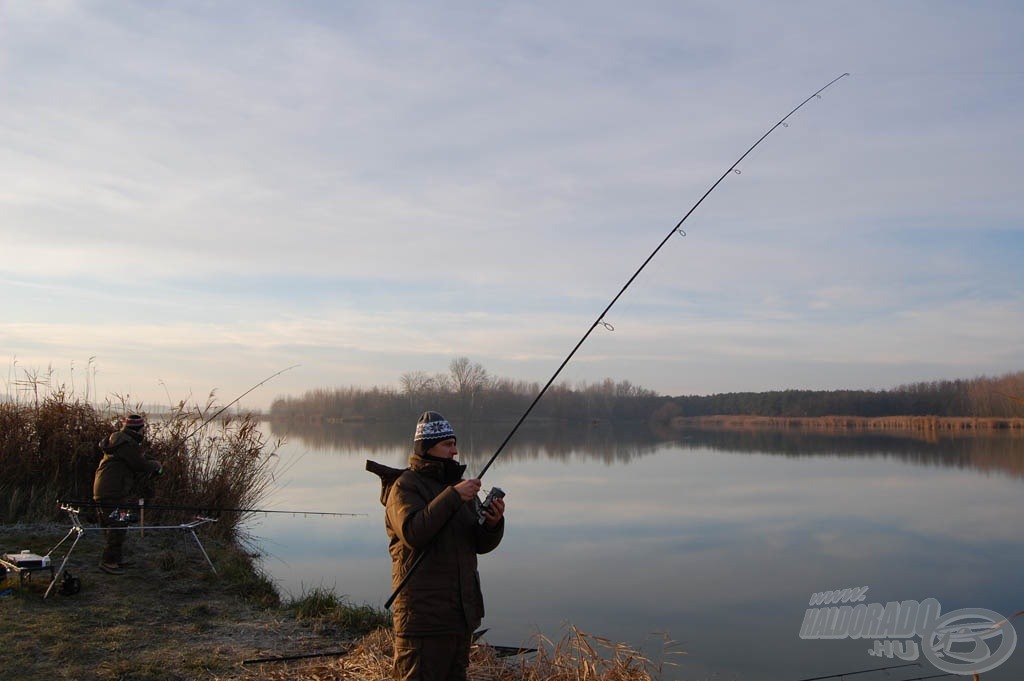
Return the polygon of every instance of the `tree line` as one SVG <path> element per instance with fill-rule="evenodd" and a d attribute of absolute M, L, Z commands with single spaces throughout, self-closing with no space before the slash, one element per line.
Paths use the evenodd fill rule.
<path fill-rule="evenodd" d="M 271 405 L 270 416 L 273 420 L 310 423 L 372 420 L 389 421 L 414 419 L 427 408 L 460 420 L 497 421 L 513 420 L 522 414 L 540 391 L 541 384 L 491 375 L 482 365 L 465 357 L 458 357 L 450 361 L 448 372 L 431 374 L 420 371 L 407 372 L 400 377 L 399 387 L 349 387 L 312 389 L 297 397 L 277 397 Z M 552 385 L 531 413 L 532 418 L 565 421 L 645 421 L 666 398 L 628 381 L 615 381 L 608 378 L 593 384 L 581 383 L 574 386 L 564 382 Z"/>
<path fill-rule="evenodd" d="M 704 395 L 666 396 L 631 383 L 607 378 L 597 384 L 553 384 L 533 411 L 531 418 L 564 421 L 641 421 L 670 415 L 689 416 L 737 415 L 786 417 L 861 416 L 1024 417 L 1024 371 L 999 376 L 912 383 L 885 390 L 783 390 L 760 392 L 739 392 Z M 398 387 L 352 387 L 311 389 L 299 397 L 283 396 L 274 400 L 269 414 L 273 420 L 312 423 L 376 420 L 383 421 L 407 421 L 429 408 L 461 420 L 513 420 L 521 415 L 540 391 L 541 384 L 491 375 L 483 366 L 463 356 L 450 361 L 448 373 L 407 372 L 401 375 Z"/>
<path fill-rule="evenodd" d="M 791 390 L 727 393 L 704 396 L 686 396 L 670 398 L 677 415 L 692 416 L 742 415 L 780 417 L 854 416 L 865 417 L 906 416 L 975 417 L 1011 418 L 1024 416 L 1024 371 L 1000 376 L 912 383 L 880 391 L 860 390 Z"/>

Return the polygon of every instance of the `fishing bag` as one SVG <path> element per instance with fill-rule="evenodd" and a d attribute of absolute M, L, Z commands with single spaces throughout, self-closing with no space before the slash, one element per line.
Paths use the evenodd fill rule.
<path fill-rule="evenodd" d="M 367 459 L 365 469 L 381 478 L 381 488 L 380 501 L 382 505 L 386 506 L 389 493 L 391 488 L 397 479 L 410 468 L 399 469 L 393 468 Z"/>

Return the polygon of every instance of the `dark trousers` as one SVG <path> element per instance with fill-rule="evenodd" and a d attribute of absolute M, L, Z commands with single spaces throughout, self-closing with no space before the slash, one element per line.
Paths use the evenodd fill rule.
<path fill-rule="evenodd" d="M 397 681 L 466 681 L 471 640 L 471 634 L 466 634 L 420 637 L 395 636 L 393 678 Z"/>
<path fill-rule="evenodd" d="M 110 514 L 116 509 L 125 508 L 125 504 L 119 504 L 118 500 L 102 499 L 97 501 L 97 513 L 100 526 L 104 528 L 104 545 L 101 558 L 101 563 L 117 564 L 123 561 L 123 547 L 127 533 L 127 524 L 118 520 L 111 518 Z"/>

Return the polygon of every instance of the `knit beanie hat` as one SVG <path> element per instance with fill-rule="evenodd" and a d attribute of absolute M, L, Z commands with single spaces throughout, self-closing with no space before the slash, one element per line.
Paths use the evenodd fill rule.
<path fill-rule="evenodd" d="M 438 412 L 428 411 L 422 414 L 417 423 L 414 438 L 414 450 L 416 454 L 423 455 L 436 444 L 447 439 L 455 439 L 456 435 L 450 423 Z"/>
<path fill-rule="evenodd" d="M 130 429 L 139 432 L 145 427 L 145 421 L 142 416 L 135 414 L 131 414 L 125 418 L 122 429 L 125 430 Z"/>

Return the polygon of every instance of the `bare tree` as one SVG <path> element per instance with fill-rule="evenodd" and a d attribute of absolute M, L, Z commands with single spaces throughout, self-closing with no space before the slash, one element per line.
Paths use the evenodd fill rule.
<path fill-rule="evenodd" d="M 449 365 L 449 369 L 456 393 L 460 396 L 463 406 L 467 411 L 467 416 L 472 414 L 479 394 L 488 386 L 490 380 L 487 372 L 481 364 L 472 362 L 468 357 L 462 356 L 453 359 Z"/>
<path fill-rule="evenodd" d="M 401 391 L 408 397 L 410 408 L 415 407 L 416 402 L 433 389 L 435 385 L 435 379 L 423 371 L 414 371 L 405 373 L 400 376 Z"/>
<path fill-rule="evenodd" d="M 431 387 L 433 380 L 429 375 L 422 371 L 414 371 L 402 374 L 400 378 L 400 383 L 403 394 L 416 395 L 426 391 Z"/>

